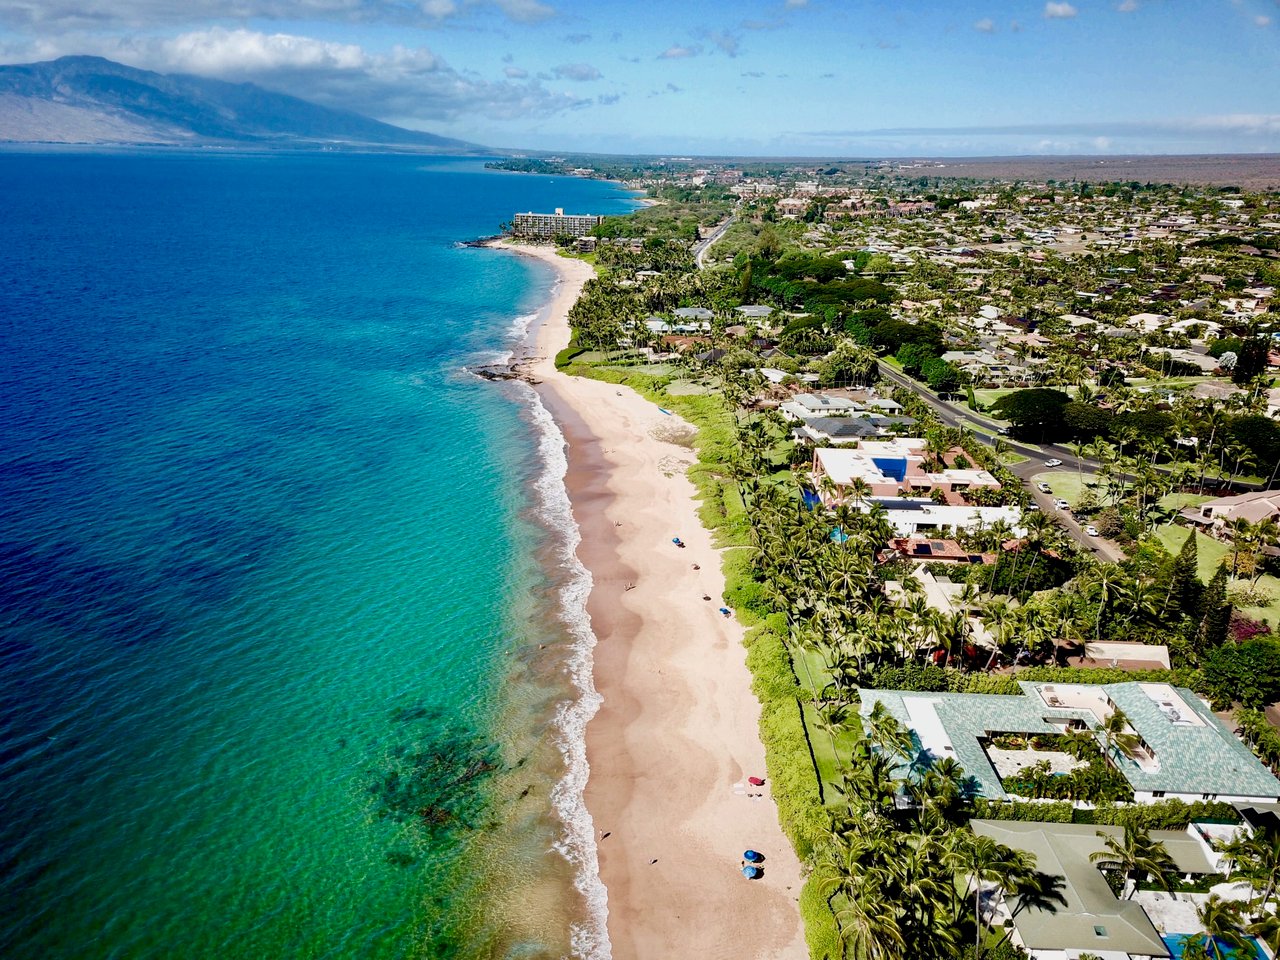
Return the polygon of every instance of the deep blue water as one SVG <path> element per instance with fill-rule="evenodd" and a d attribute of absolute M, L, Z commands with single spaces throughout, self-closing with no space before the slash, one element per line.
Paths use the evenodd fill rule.
<path fill-rule="evenodd" d="M 632 205 L 612 184 L 484 172 L 479 161 L 398 157 L 0 153 L 0 917 L 0 956 L 11 958 L 397 957 L 444 955 L 444 943 L 486 920 L 472 901 L 459 921 L 456 866 L 501 825 L 508 808 L 480 800 L 502 775 L 475 777 L 443 798 L 430 791 L 479 758 L 509 767 L 497 726 L 512 722 L 505 698 L 535 707 L 551 692 L 519 694 L 503 684 L 531 641 L 528 615 L 546 582 L 530 555 L 542 534 L 528 516 L 535 443 L 518 397 L 460 372 L 462 364 L 500 352 L 514 320 L 546 299 L 550 277 L 511 255 L 457 248 L 454 242 L 492 232 L 515 211 L 555 207 L 618 213 Z"/>

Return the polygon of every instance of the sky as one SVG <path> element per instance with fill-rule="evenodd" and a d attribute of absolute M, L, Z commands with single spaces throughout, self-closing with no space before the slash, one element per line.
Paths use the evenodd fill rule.
<path fill-rule="evenodd" d="M 631 0 L 51 0 L 0 0 L 0 63 L 30 62 L 70 54 L 98 54 L 141 68 L 245 81 L 398 124 L 495 147 L 566 152 L 837 157 L 1246 152 L 1280 152 L 1280 0 Z"/>

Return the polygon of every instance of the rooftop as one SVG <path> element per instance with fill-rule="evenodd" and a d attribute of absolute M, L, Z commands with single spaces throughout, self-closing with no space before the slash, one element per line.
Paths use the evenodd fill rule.
<path fill-rule="evenodd" d="M 1139 902 L 1117 900 L 1097 865 L 1089 860 L 1090 854 L 1107 849 L 1098 832 L 1121 834 L 1121 828 L 1079 824 L 975 820 L 970 825 L 974 832 L 1013 848 L 1034 854 L 1038 871 L 1058 879 L 1057 894 L 1060 900 L 1042 905 L 1024 905 L 1014 913 L 1013 922 L 1027 949 L 1108 954 L 1118 953 L 1165 957 L 1169 951 Z"/>
<path fill-rule="evenodd" d="M 868 714 L 876 702 L 883 702 L 888 711 L 916 732 L 921 749 L 936 757 L 954 757 L 975 781 L 982 796 L 1003 800 L 1008 797 L 979 740 L 995 733 L 1060 733 L 1074 720 L 1095 728 L 1118 706 L 1127 716 L 1131 726 L 1155 756 L 1137 761 L 1125 757 L 1118 766 L 1135 791 L 1249 797 L 1280 801 L 1280 783 L 1192 691 L 1170 685 L 1132 682 L 1102 685 L 1021 683 L 1022 695 L 949 694 L 878 690 L 862 690 L 862 711 Z"/>

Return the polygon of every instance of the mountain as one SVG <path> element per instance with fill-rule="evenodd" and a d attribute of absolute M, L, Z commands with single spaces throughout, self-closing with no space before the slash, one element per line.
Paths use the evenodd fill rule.
<path fill-rule="evenodd" d="M 328 145 L 378 146 L 452 153 L 487 152 L 475 144 L 393 126 L 355 113 L 330 109 L 248 83 L 237 84 L 190 75 L 163 74 L 137 69 L 99 57 L 70 56 L 47 62 L 0 66 L 0 142 L 117 143 L 187 144 Z"/>

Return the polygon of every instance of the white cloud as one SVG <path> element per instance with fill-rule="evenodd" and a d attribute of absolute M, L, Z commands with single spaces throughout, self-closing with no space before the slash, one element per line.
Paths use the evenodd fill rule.
<path fill-rule="evenodd" d="M 491 0 L 495 5 L 512 20 L 525 23 L 536 22 L 548 19 L 556 15 L 555 9 L 537 0 Z"/>
<path fill-rule="evenodd" d="M 1065 19 L 1074 18 L 1078 12 L 1077 8 L 1068 2 L 1055 2 L 1055 0 L 1048 0 L 1045 5 L 1044 10 L 1044 17 L 1048 19 Z"/>
<path fill-rule="evenodd" d="M 694 57 L 698 55 L 702 52 L 702 47 L 696 44 L 687 46 L 683 45 L 673 45 L 658 55 L 658 59 L 681 59 Z"/>
<path fill-rule="evenodd" d="M 457 70 L 429 48 L 396 46 L 386 53 L 373 53 L 357 45 L 281 33 L 215 27 L 168 38 L 145 37 L 105 38 L 97 34 L 67 34 L 20 48 L 10 46 L 2 50 L 8 60 L 44 59 L 69 54 L 93 53 L 145 69 L 202 75 L 235 82 L 247 81 L 329 107 L 350 110 L 394 123 L 423 125 L 469 118 L 500 120 L 545 117 L 591 103 L 590 99 L 550 90 L 513 65 L 504 69 L 505 79 L 490 80 Z"/>
<path fill-rule="evenodd" d="M 797 9 L 805 7 L 808 5 L 808 0 L 785 0 L 785 7 L 789 9 Z"/>
<path fill-rule="evenodd" d="M 1136 11 L 1139 7 L 1138 0 L 1124 0 L 1115 8 L 1120 12 L 1127 13 Z"/>
<path fill-rule="evenodd" d="M 1258 15 L 1254 17 L 1254 24 L 1260 28 L 1264 28 L 1268 26 L 1272 23 L 1272 18 L 1267 15 Z"/>
<path fill-rule="evenodd" d="M 996 31 L 996 23 L 990 18 L 983 18 L 974 23 L 974 28 L 980 32 L 991 34 Z"/>
<path fill-rule="evenodd" d="M 595 67 L 585 63 L 562 64 L 554 68 L 553 73 L 558 78 L 581 82 L 600 80 L 603 74 Z"/>
<path fill-rule="evenodd" d="M 241 29 L 229 31 L 219 27 L 204 31 L 195 31 L 160 42 L 165 58 L 172 64 L 187 72 L 210 76 L 253 74 L 293 69 L 318 69 L 343 71 L 363 68 L 367 63 L 367 55 L 360 46 L 285 34 L 266 34 Z M 430 60 L 422 65 L 427 69 L 435 69 L 435 57 L 424 49 L 419 52 Z"/>
<path fill-rule="evenodd" d="M 737 35 L 729 31 L 715 31 L 706 33 L 705 38 L 731 58 L 736 57 L 739 49 L 740 39 Z"/>
<path fill-rule="evenodd" d="M 315 21 L 345 23 L 356 22 L 428 28 L 449 20 L 495 11 L 508 20 L 523 23 L 543 21 L 556 16 L 556 9 L 540 0 L 371 0 L 159 0 L 0 0 L 0 23 L 13 26 L 97 30 L 107 26 L 133 26 L 153 29 L 156 25 L 255 20 L 298 22 Z"/>

